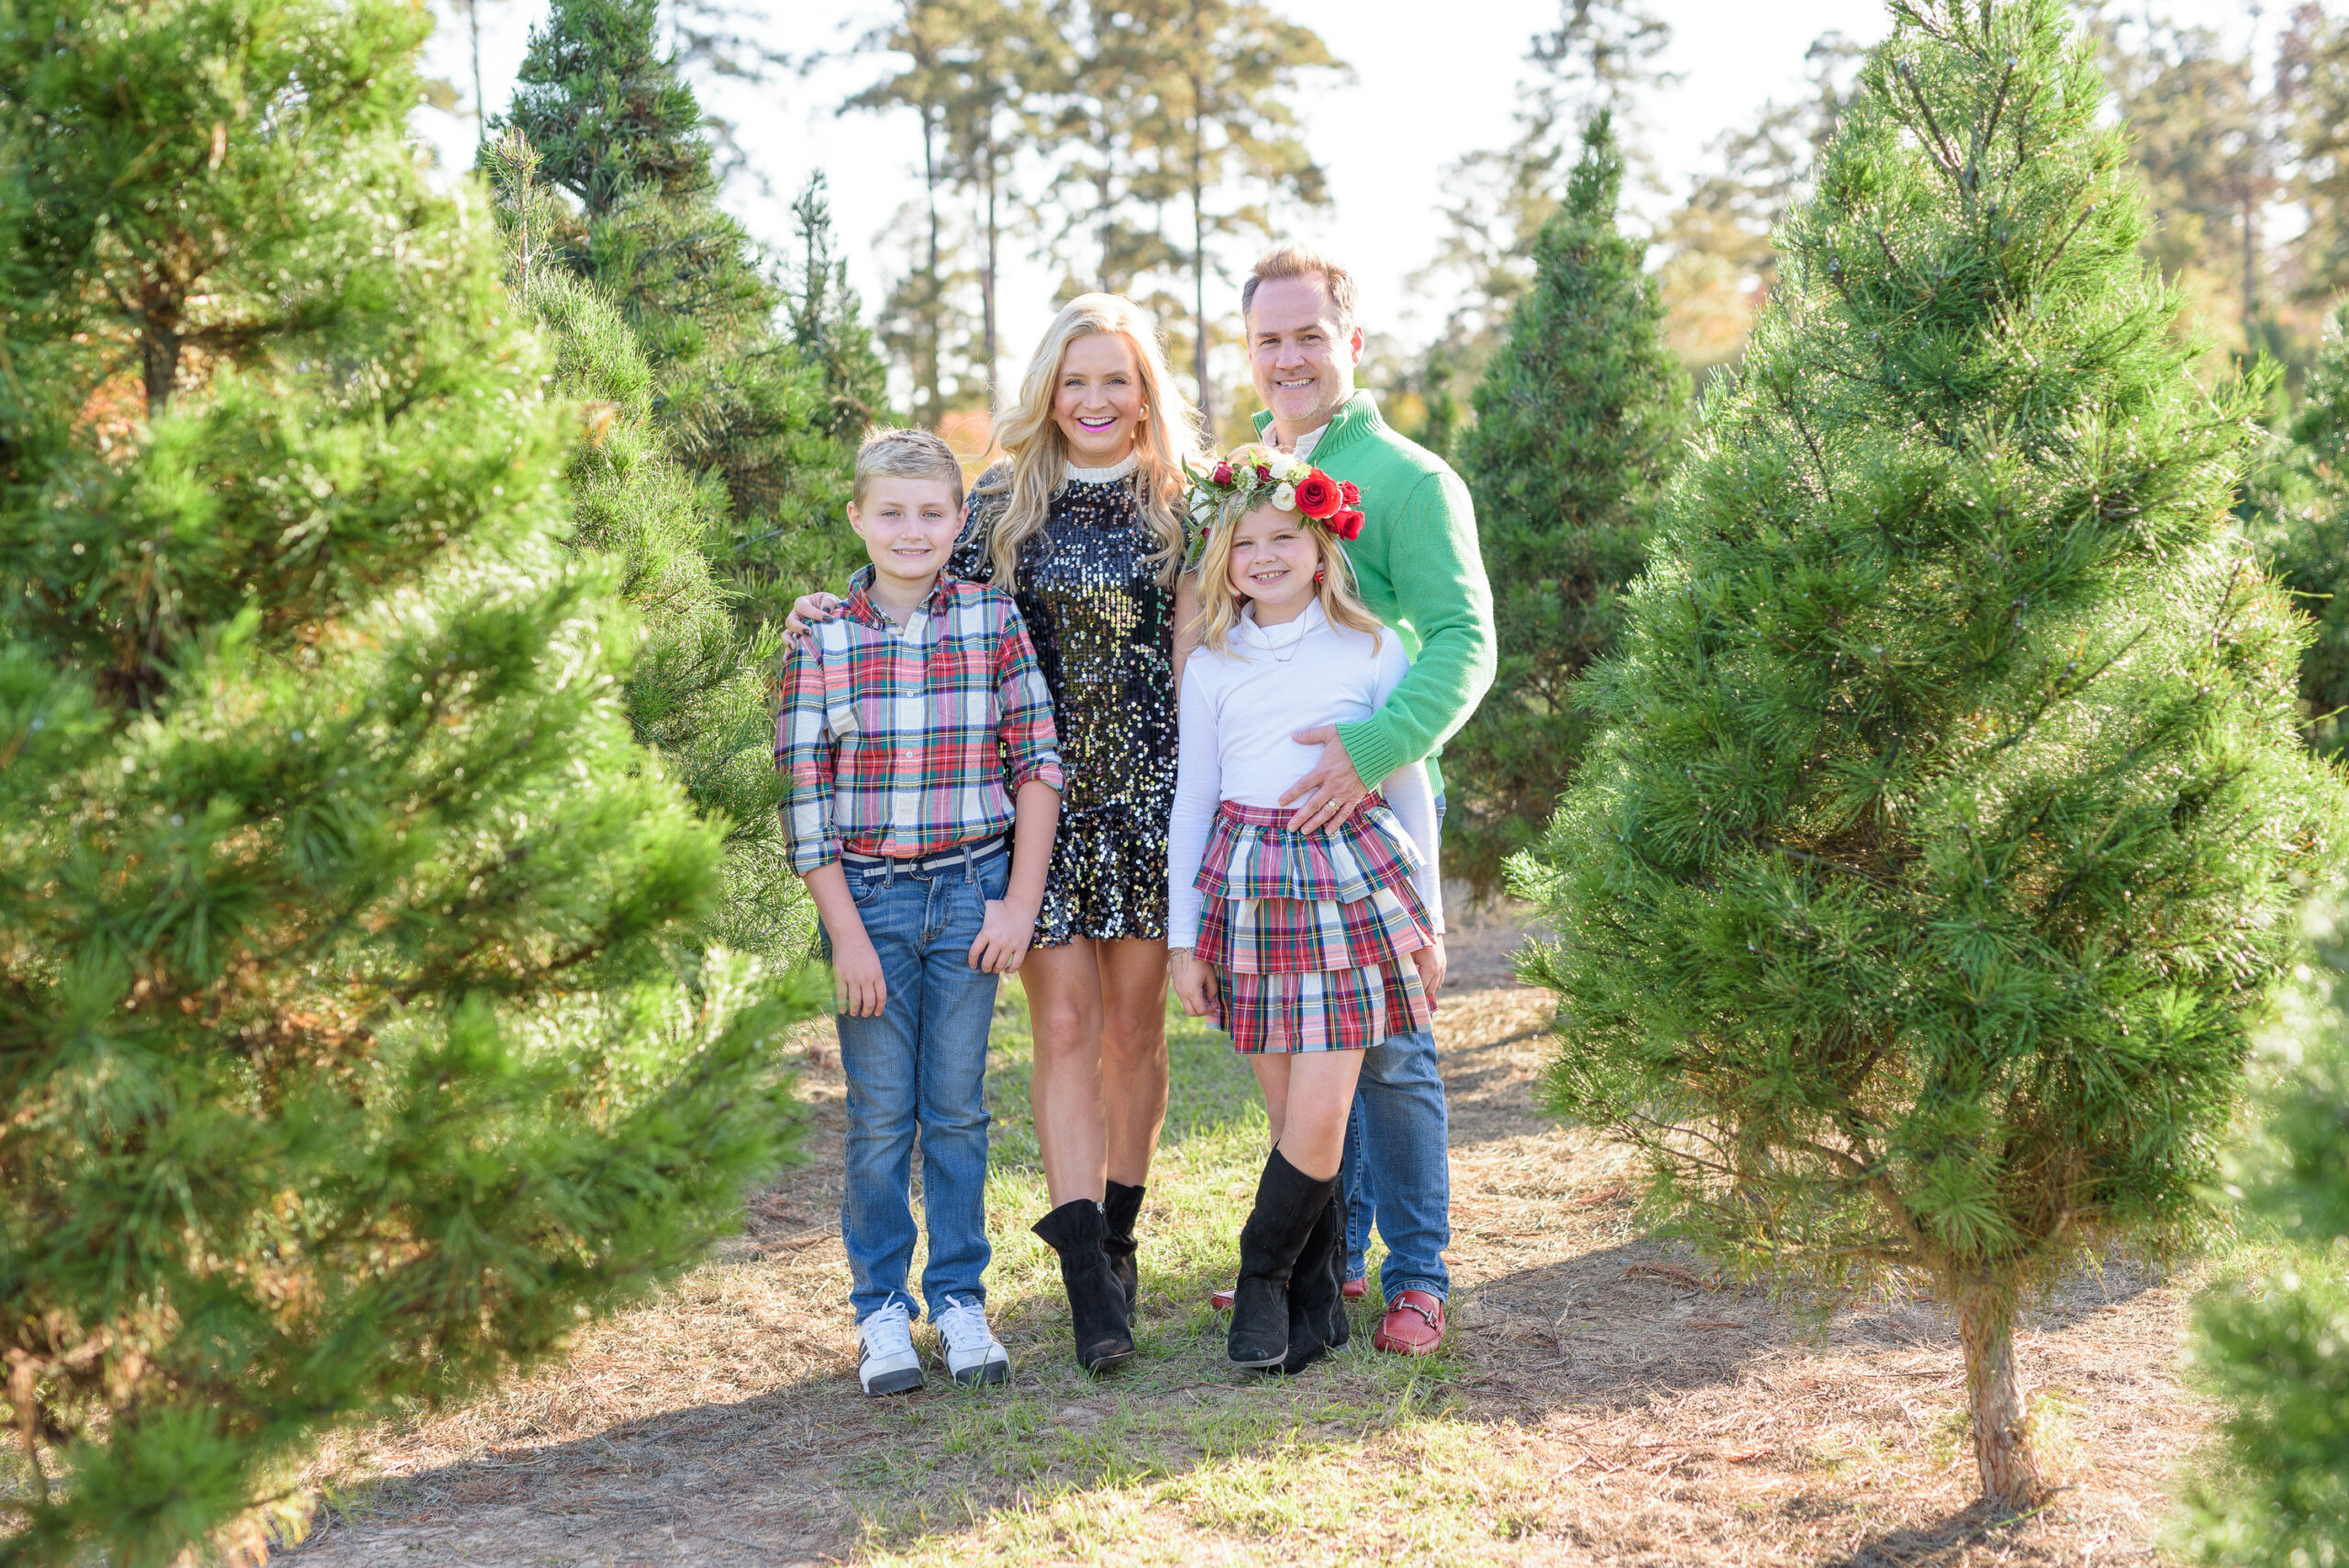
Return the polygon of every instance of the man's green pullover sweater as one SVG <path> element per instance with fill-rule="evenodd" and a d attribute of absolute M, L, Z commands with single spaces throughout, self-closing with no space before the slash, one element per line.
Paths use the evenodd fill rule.
<path fill-rule="evenodd" d="M 1363 781 L 1373 788 L 1398 767 L 1433 755 L 1468 718 L 1494 679 L 1495 666 L 1494 604 L 1481 558 L 1471 498 L 1463 482 L 1443 461 L 1386 425 L 1370 393 L 1358 391 L 1336 414 L 1308 458 L 1331 477 L 1358 486 L 1366 523 L 1346 551 L 1363 597 L 1370 610 L 1401 635 L 1413 666 L 1384 706 L 1369 719 L 1338 726 L 1339 737 Z M 1431 784 L 1442 792 L 1441 770 L 1431 761 Z M 1260 436 L 1270 428 L 1270 415 L 1256 416 Z"/>

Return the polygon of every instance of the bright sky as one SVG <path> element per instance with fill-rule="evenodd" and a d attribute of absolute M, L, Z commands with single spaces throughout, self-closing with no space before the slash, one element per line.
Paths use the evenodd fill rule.
<path fill-rule="evenodd" d="M 1404 280 L 1430 258 L 1442 225 L 1444 167 L 1464 152 L 1507 144 L 1528 39 L 1556 23 L 1560 0 L 1455 0 L 1448 6 L 1388 0 L 1272 0 L 1286 16 L 1313 28 L 1356 72 L 1353 84 L 1325 89 L 1307 106 L 1308 145 L 1330 172 L 1334 209 L 1313 223 L 1315 239 L 1359 272 L 1370 325 L 1403 343 L 1424 342 L 1443 317 L 1448 302 L 1412 300 Z M 833 106 L 882 71 L 882 59 L 861 60 L 751 89 L 703 87 L 706 103 L 739 123 L 767 190 L 738 178 L 727 202 L 760 239 L 777 243 L 788 234 L 787 204 L 811 168 L 826 169 L 852 280 L 871 306 L 896 261 L 878 242 L 901 204 L 918 195 L 918 130 L 911 115 L 836 117 Z M 1889 30 L 1881 0 L 1654 0 L 1675 31 L 1666 61 L 1682 80 L 1654 99 L 1648 116 L 1648 146 L 1675 196 L 1713 161 L 1706 150 L 1724 128 L 1752 116 L 1765 100 L 1801 91 L 1804 50 L 1829 28 L 1871 43 Z M 482 0 L 484 89 L 494 112 L 507 104 L 530 26 L 544 16 L 544 0 Z M 1052 270 L 1024 258 L 1008 265 L 999 293 L 1010 375 L 1052 315 Z M 885 13 L 870 0 L 799 0 L 790 35 L 776 28 L 775 43 L 795 54 L 844 48 Z M 469 115 L 421 110 L 417 125 L 456 166 L 470 164 L 474 130 Z M 471 90 L 462 23 L 447 21 L 429 50 L 427 70 Z M 2251 26 L 2241 0 L 2166 0 L 2163 13 L 2241 33 Z M 1209 283 L 1209 306 L 1237 310 L 1236 284 Z M 2289 6 L 2277 3 L 2268 11 L 2268 31 Z"/>

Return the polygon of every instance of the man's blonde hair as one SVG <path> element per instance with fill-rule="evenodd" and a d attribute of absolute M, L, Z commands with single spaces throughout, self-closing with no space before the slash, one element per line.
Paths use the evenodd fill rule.
<path fill-rule="evenodd" d="M 882 429 L 870 435 L 860 447 L 855 463 L 852 499 L 861 507 L 871 482 L 881 477 L 936 480 L 950 486 L 958 509 L 963 499 L 963 476 L 961 464 L 945 440 L 929 430 L 901 428 Z"/>
<path fill-rule="evenodd" d="M 1284 245 L 1268 251 L 1256 261 L 1241 291 L 1243 321 L 1249 316 L 1258 286 L 1264 282 L 1318 276 L 1323 281 L 1338 328 L 1344 333 L 1358 325 L 1358 290 L 1354 278 L 1345 268 L 1320 252 L 1301 245 Z"/>

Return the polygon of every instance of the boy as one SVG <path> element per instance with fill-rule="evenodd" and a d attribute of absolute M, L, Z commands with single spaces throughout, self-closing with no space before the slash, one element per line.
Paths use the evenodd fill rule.
<path fill-rule="evenodd" d="M 839 1033 L 850 1118 L 842 1229 L 859 1329 L 859 1380 L 868 1396 L 913 1390 L 925 1381 L 909 1328 L 919 1308 L 906 1289 L 915 1232 L 908 1198 L 912 1139 L 920 1128 L 929 1256 L 921 1285 L 948 1370 L 957 1384 L 1004 1383 L 1009 1363 L 985 1320 L 981 1275 L 990 1258 L 983 1207 L 989 1118 L 983 1099 L 984 1063 L 998 974 L 1016 970 L 1030 941 L 1055 830 L 1063 776 L 1049 696 L 1025 627 L 1008 595 L 943 574 L 963 518 L 963 473 L 949 447 L 930 432 L 896 428 L 873 435 L 859 451 L 848 518 L 872 562 L 855 573 L 840 616 L 818 625 L 785 666 L 774 751 L 785 781 L 781 819 L 790 856 L 817 906 L 834 965 Z"/>

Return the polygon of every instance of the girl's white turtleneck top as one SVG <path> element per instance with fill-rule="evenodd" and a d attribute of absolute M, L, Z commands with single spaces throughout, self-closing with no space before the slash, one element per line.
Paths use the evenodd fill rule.
<path fill-rule="evenodd" d="M 1137 451 L 1130 450 L 1126 456 L 1115 464 L 1099 468 L 1082 467 L 1071 462 L 1065 467 L 1065 480 L 1071 483 L 1101 484 L 1114 482 L 1134 473 L 1138 467 L 1139 456 Z"/>
<path fill-rule="evenodd" d="M 1277 806 L 1283 795 L 1319 762 L 1321 749 L 1294 741 L 1292 733 L 1317 726 L 1360 721 L 1375 713 L 1408 671 L 1408 658 L 1391 628 L 1373 635 L 1330 623 L 1318 596 L 1297 619 L 1267 628 L 1257 625 L 1249 606 L 1221 652 L 1203 647 L 1190 656 L 1181 688 L 1177 781 L 1169 833 L 1169 946 L 1195 947 L 1204 897 L 1193 885 L 1218 807 L 1225 800 L 1253 806 Z M 1375 784 L 1423 857 L 1412 882 L 1438 932 L 1443 931 L 1436 814 L 1425 764 L 1414 762 Z"/>

